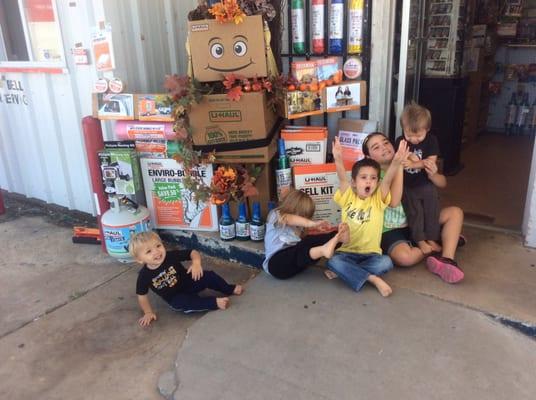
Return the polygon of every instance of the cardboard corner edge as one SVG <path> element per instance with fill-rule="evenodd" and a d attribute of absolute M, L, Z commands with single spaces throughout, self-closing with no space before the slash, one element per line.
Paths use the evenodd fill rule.
<path fill-rule="evenodd" d="M 92 93 L 92 115 L 93 117 L 98 119 L 99 118 L 98 111 L 98 93 Z"/>

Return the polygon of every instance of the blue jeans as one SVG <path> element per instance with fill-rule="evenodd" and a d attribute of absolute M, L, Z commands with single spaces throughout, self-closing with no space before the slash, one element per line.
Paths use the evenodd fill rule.
<path fill-rule="evenodd" d="M 363 254 L 344 252 L 336 252 L 332 258 L 328 260 L 327 264 L 328 268 L 334 272 L 355 291 L 359 291 L 370 275 L 374 275 L 379 276 L 384 274 L 394 267 L 390 257 L 374 253 Z"/>

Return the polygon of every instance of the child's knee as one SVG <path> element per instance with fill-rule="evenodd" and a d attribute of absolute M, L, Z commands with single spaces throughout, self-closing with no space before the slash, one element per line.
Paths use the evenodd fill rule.
<path fill-rule="evenodd" d="M 346 268 L 346 263 L 343 257 L 341 257 L 336 254 L 332 258 L 327 261 L 327 265 L 329 269 L 335 272 L 338 272 Z"/>
<path fill-rule="evenodd" d="M 413 265 L 417 262 L 416 258 L 412 255 L 410 250 L 402 252 L 398 252 L 392 261 L 398 265 L 404 267 L 408 267 Z"/>
<path fill-rule="evenodd" d="M 219 277 L 214 271 L 210 270 L 204 270 L 203 273 L 203 277 L 207 278 L 211 279 L 209 278 Z"/>
<path fill-rule="evenodd" d="M 338 253 L 334 253 L 336 254 L 328 260 L 327 265 L 330 269 L 334 271 L 339 270 L 339 271 L 352 266 L 352 262 L 347 258 L 345 254 Z"/>
<path fill-rule="evenodd" d="M 464 217 L 464 213 L 462 209 L 458 207 L 452 207 L 453 210 L 452 211 L 453 218 L 457 219 L 455 220 L 463 221 Z"/>
<path fill-rule="evenodd" d="M 393 263 L 390 257 L 388 256 L 382 255 L 378 257 L 377 264 L 376 269 L 377 267 L 378 274 L 384 274 L 390 270 L 394 267 Z"/>

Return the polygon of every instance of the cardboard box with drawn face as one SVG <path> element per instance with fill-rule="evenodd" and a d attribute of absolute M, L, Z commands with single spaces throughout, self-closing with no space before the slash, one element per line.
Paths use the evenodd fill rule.
<path fill-rule="evenodd" d="M 262 16 L 247 16 L 241 24 L 227 23 L 222 23 L 212 20 L 189 21 L 189 42 L 194 78 L 202 82 L 219 81 L 224 79 L 224 75 L 231 73 L 242 75 L 249 78 L 267 76 L 267 69 Z"/>

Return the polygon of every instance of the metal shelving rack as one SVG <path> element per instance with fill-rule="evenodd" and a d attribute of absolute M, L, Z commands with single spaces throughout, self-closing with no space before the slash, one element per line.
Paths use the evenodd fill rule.
<path fill-rule="evenodd" d="M 372 0 L 365 0 L 363 14 L 363 43 L 362 52 L 358 54 L 348 54 L 348 0 L 343 0 L 343 25 L 342 54 L 335 54 L 329 53 L 329 11 L 331 2 L 326 0 L 324 8 L 324 47 L 325 51 L 321 54 L 315 54 L 311 53 L 311 46 L 310 29 L 309 25 L 311 10 L 311 0 L 304 0 L 305 10 L 305 54 L 295 54 L 293 50 L 292 29 L 291 0 L 287 0 L 287 23 L 288 47 L 289 53 L 281 53 L 281 58 L 287 58 L 289 74 L 291 70 L 291 63 L 295 57 L 304 58 L 307 60 L 318 58 L 337 57 L 342 58 L 342 66 L 349 56 L 356 56 L 360 57 L 362 64 L 362 74 L 360 80 L 364 81 L 368 83 L 370 76 L 370 41 L 372 5 Z M 368 119 L 369 90 L 367 86 L 366 97 L 366 105 L 360 108 L 361 119 Z M 324 125 L 327 125 L 327 112 L 324 112 Z M 307 117 L 307 124 L 310 124 L 310 116 Z M 345 117 L 345 111 L 342 111 L 342 116 Z M 294 123 L 293 119 L 290 123 Z"/>

